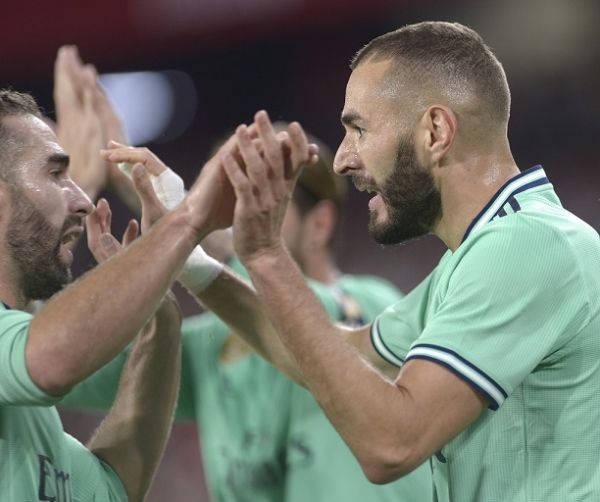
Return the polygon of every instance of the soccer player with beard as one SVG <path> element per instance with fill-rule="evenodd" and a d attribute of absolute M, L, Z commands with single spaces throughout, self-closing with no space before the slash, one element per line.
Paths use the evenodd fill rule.
<path fill-rule="evenodd" d="M 175 419 L 196 421 L 208 491 L 213 502 L 293 502 L 342 500 L 346 502 L 410 502 L 431 500 L 431 476 L 427 466 L 423 466 L 404 478 L 384 486 L 373 485 L 363 476 L 355 459 L 309 392 L 293 382 L 258 355 L 211 312 L 184 319 L 182 326 L 182 377 Z M 319 163 L 303 171 L 298 180 L 283 225 L 284 241 L 333 320 L 354 326 L 370 321 L 387 307 L 401 298 L 399 292 L 384 280 L 371 276 L 342 274 L 336 266 L 332 247 L 338 215 L 343 208 L 346 182 L 332 171 L 333 155 L 324 145 L 311 138 L 319 147 Z M 104 411 L 110 409 L 121 370 L 128 354 L 123 353 L 89 378 L 76 386 L 61 402 L 61 406 Z M 237 260 L 233 259 L 233 244 L 230 232 L 219 234 L 219 243 L 202 241 L 204 247 L 229 258 L 228 265 L 244 276 L 248 276 Z M 145 163 L 149 172 L 163 174 L 167 168 L 155 158 Z M 132 155 L 145 149 L 124 149 Z M 275 124 L 276 131 L 288 125 Z"/>
<path fill-rule="evenodd" d="M 180 327 L 181 317 L 177 305 L 165 295 L 177 271 L 193 247 L 193 237 L 184 239 L 180 230 L 165 227 L 163 235 L 154 237 L 151 233 L 70 286 L 71 245 L 81 234 L 85 217 L 91 249 L 101 262 L 116 253 L 121 245 L 109 234 L 110 211 L 104 201 L 92 212 L 94 206 L 68 175 L 69 159 L 42 118 L 32 96 L 8 90 L 0 90 L 0 227 L 2 254 L 0 262 L 0 444 L 0 499 L 4 501 L 99 501 L 143 500 L 158 464 L 171 426 L 179 379 Z M 124 371 L 115 404 L 86 448 L 64 432 L 54 405 L 71 387 L 111 360 L 139 333 Z M 144 261 L 157 259 L 147 246 L 157 249 L 157 242 L 169 241 L 166 258 L 149 273 Z M 37 299 L 49 301 L 35 317 L 23 311 L 27 303 Z M 138 226 L 129 224 L 124 241 L 134 240 Z M 143 272 L 134 269 L 141 264 Z"/>
<path fill-rule="evenodd" d="M 369 203 L 371 233 L 382 244 L 400 243 L 432 232 L 448 246 L 448 251 L 423 283 L 364 329 L 350 330 L 334 325 L 305 282 L 282 241 L 281 225 L 295 176 L 309 158 L 299 124 L 289 125 L 288 136 L 276 135 L 265 112 L 258 112 L 252 125 L 236 129 L 238 152 L 223 152 L 221 162 L 236 195 L 233 211 L 235 249 L 250 275 L 260 299 L 244 293 L 234 281 L 219 279 L 197 296 L 272 361 L 309 388 L 354 453 L 369 479 L 380 484 L 399 478 L 427 460 L 433 470 L 437 501 L 594 501 L 600 499 L 600 439 L 598 394 L 600 376 L 600 241 L 597 232 L 563 208 L 541 166 L 519 172 L 506 138 L 511 98 L 502 66 L 477 33 L 459 24 L 426 21 L 375 38 L 354 57 L 342 118 L 346 133 L 335 157 L 335 171 L 352 176 L 358 188 L 376 193 Z M 233 201 L 214 163 L 203 179 L 206 207 L 213 208 L 213 216 L 229 214 Z M 198 230 L 204 235 L 217 225 L 207 217 Z M 147 192 L 148 181 L 139 185 Z M 265 311 L 273 326 L 264 320 Z"/>

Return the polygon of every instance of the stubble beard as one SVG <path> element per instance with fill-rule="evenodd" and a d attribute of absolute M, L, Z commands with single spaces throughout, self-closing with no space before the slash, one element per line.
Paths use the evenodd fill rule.
<path fill-rule="evenodd" d="M 61 237 L 65 230 L 78 223 L 78 218 L 70 217 L 65 220 L 62 229 L 58 230 L 51 225 L 40 211 L 28 200 L 27 196 L 18 190 L 14 190 L 12 216 L 7 229 L 7 243 L 13 260 L 18 270 L 21 290 L 27 300 L 46 300 L 62 289 L 72 278 L 70 267 L 60 260 Z"/>
<path fill-rule="evenodd" d="M 435 224 L 441 216 L 441 195 L 436 186 L 432 176 L 417 160 L 414 145 L 407 134 L 399 140 L 394 168 L 379 192 L 387 211 L 387 217 L 385 221 L 377 222 L 377 212 L 371 212 L 369 224 L 369 231 L 374 240 L 380 244 L 389 245 L 405 243 L 431 233 Z"/>

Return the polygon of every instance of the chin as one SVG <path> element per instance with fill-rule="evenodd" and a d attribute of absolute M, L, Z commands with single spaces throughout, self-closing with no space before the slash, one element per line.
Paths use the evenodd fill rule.
<path fill-rule="evenodd" d="M 387 220 L 378 222 L 376 217 L 372 217 L 369 223 L 369 232 L 372 237 L 378 244 L 385 245 L 397 245 L 404 244 L 422 237 L 430 232 L 420 226 L 415 225 L 414 221 L 404 221 L 408 219 L 398 219 L 393 221 Z"/>

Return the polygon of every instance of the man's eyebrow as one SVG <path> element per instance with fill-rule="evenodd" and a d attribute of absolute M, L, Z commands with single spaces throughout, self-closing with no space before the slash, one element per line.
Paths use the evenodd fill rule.
<path fill-rule="evenodd" d="M 59 164 L 65 167 L 65 168 L 68 167 L 70 160 L 69 156 L 65 154 L 60 153 L 57 153 L 50 155 L 47 160 L 48 163 Z"/>
<path fill-rule="evenodd" d="M 349 111 L 342 114 L 341 119 L 342 124 L 349 126 L 353 125 L 353 124 L 361 118 L 359 114 L 358 113 L 353 111 Z"/>

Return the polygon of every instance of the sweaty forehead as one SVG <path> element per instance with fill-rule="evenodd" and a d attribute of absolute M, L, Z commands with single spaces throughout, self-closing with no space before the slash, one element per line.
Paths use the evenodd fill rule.
<path fill-rule="evenodd" d="M 44 121 L 39 118 L 32 115 L 17 115 L 7 117 L 3 119 L 3 124 L 9 132 L 10 140 L 15 151 L 17 157 L 36 155 L 50 156 L 56 154 L 64 154 L 63 150 L 58 143 L 56 135 Z"/>

